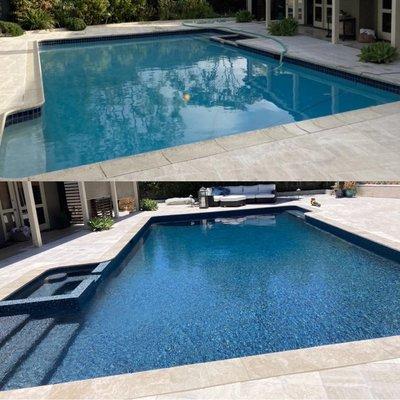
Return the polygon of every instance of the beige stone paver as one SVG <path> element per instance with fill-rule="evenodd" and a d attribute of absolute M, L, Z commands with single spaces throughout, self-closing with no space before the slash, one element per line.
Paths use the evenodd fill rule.
<path fill-rule="evenodd" d="M 397 128 L 400 124 L 400 102 L 291 124 L 278 129 L 274 128 L 227 137 L 104 162 L 35 176 L 34 180 L 69 180 L 79 176 L 84 180 L 125 179 L 144 180 L 238 180 L 242 179 L 251 180 L 327 180 L 347 179 L 360 180 L 397 180 L 400 168 L 398 131 L 387 132 L 387 127 Z M 6 113 L 42 104 L 43 98 L 35 43 L 40 40 L 122 34 L 191 29 L 178 21 L 117 24 L 88 27 L 84 32 L 70 32 L 61 30 L 30 32 L 19 38 L 0 38 L 0 76 L 5 77 L 0 84 L 0 138 Z M 347 71 L 391 83 L 400 84 L 400 61 L 387 65 L 373 65 L 360 63 L 357 57 L 359 50 L 340 44 L 334 46 L 323 40 L 300 35 L 293 37 L 279 37 L 286 47 L 288 56 Z M 263 23 L 237 24 L 231 21 L 219 22 L 200 24 L 203 27 L 238 29 L 265 35 L 266 31 Z M 280 53 L 282 47 L 270 39 L 252 39 L 242 41 L 245 45 Z M 325 149 L 328 147 L 339 149 L 335 155 Z M 356 141 L 365 139 L 362 150 Z"/>
<path fill-rule="evenodd" d="M 283 399 L 315 398 L 319 399 L 370 398 L 400 398 L 400 336 L 389 337 L 296 350 L 150 371 L 92 379 L 0 393 L 0 399 L 132 399 L 136 398 L 159 399 Z M 11 257 L 0 262 L 0 298 L 46 269 L 57 266 L 96 262 L 113 258 L 152 215 L 198 214 L 204 211 L 190 206 L 168 206 L 161 204 L 158 211 L 138 213 L 118 221 L 112 230 L 98 233 L 78 232 L 46 245 L 42 249 L 27 251 L 20 256 Z M 329 195 L 314 195 L 321 204 L 321 208 L 314 208 L 309 205 L 309 196 L 295 201 L 291 198 L 281 198 L 277 205 L 298 205 L 309 210 L 310 216 L 400 250 L 400 199 L 365 198 L 337 199 Z M 277 206 L 273 205 L 247 205 L 245 209 L 265 208 Z M 217 212 L 222 209 L 218 207 L 205 210 L 209 212 Z"/>

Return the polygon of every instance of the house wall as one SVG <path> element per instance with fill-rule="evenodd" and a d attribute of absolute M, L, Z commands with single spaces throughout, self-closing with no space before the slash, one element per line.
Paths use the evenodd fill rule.
<path fill-rule="evenodd" d="M 44 182 L 44 188 L 45 196 L 47 207 L 49 219 L 50 229 L 53 229 L 57 227 L 59 219 L 59 216 L 61 212 L 60 201 L 58 190 L 56 182 Z"/>
<path fill-rule="evenodd" d="M 89 202 L 92 199 L 97 199 L 111 196 L 110 182 L 86 182 L 85 186 L 87 198 Z M 133 182 L 118 182 L 116 183 L 118 198 L 126 197 L 133 197 L 134 194 L 133 189 Z"/>

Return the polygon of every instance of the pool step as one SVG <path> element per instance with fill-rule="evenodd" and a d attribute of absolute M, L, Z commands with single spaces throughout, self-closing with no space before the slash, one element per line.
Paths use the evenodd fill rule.
<path fill-rule="evenodd" d="M 55 325 L 41 341 L 30 354 L 17 368 L 7 381 L 2 387 L 3 390 L 16 389 L 35 385 L 39 385 L 47 383 L 59 361 L 67 350 L 70 343 L 74 338 L 79 328 L 79 323 L 71 323 L 67 324 Z"/>
<path fill-rule="evenodd" d="M 30 315 L 23 314 L 20 315 L 0 317 L 0 348 L 5 341 L 12 335 L 16 333 L 23 325 L 28 319 Z"/>
<path fill-rule="evenodd" d="M 30 320 L 14 335 L 7 340 L 0 349 L 0 389 L 12 374 L 14 370 L 22 360 L 26 358 L 32 350 L 52 326 L 54 323 L 54 318 L 46 318 L 48 319 L 34 320 Z"/>

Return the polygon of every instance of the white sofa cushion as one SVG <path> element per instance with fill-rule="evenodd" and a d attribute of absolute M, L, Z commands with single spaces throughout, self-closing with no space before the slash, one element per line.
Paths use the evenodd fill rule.
<path fill-rule="evenodd" d="M 246 200 L 246 196 L 242 195 L 227 195 L 229 196 L 224 196 L 221 198 L 221 202 L 229 202 L 244 201 Z"/>
<path fill-rule="evenodd" d="M 270 193 L 275 190 L 276 190 L 276 185 L 274 184 L 260 184 L 258 185 L 259 193 Z"/>
<path fill-rule="evenodd" d="M 258 194 L 257 193 L 256 198 L 274 198 L 276 197 L 275 194 L 269 193 L 260 193 L 262 194 Z"/>
<path fill-rule="evenodd" d="M 183 205 L 192 204 L 196 201 L 193 198 L 189 197 L 187 198 L 170 198 L 165 200 L 165 204 L 168 205 Z"/>
<path fill-rule="evenodd" d="M 252 195 L 259 193 L 259 185 L 253 185 L 251 186 L 243 186 L 243 194 L 246 195 Z"/>
<path fill-rule="evenodd" d="M 227 186 L 230 192 L 229 195 L 242 195 L 243 193 L 243 186 Z"/>
<path fill-rule="evenodd" d="M 221 195 L 214 195 L 213 198 L 215 202 L 218 202 L 225 196 Z"/>
<path fill-rule="evenodd" d="M 246 200 L 254 200 L 256 198 L 256 194 L 244 194 L 244 195 L 246 198 Z"/>

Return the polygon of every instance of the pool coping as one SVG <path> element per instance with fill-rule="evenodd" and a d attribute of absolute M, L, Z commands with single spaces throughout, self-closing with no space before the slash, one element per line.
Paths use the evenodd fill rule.
<path fill-rule="evenodd" d="M 83 399 L 96 397 L 129 399 L 198 389 L 227 384 L 307 372 L 338 368 L 400 358 L 400 335 L 307 348 L 200 363 L 134 373 L 109 376 L 77 381 L 0 392 L 0 399 L 8 398 Z M 100 266 L 100 272 L 105 271 L 112 262 L 117 260 L 129 246 L 131 242 L 139 239 L 150 224 L 169 220 L 211 218 L 216 215 L 236 216 L 243 213 L 251 215 L 288 209 L 298 209 L 305 212 L 305 219 L 316 225 L 323 223 L 323 230 L 328 225 L 334 235 L 339 229 L 349 235 L 344 239 L 356 245 L 374 244 L 378 246 L 378 250 L 387 249 L 397 252 L 397 257 L 400 257 L 400 244 L 362 230 L 350 227 L 318 214 L 318 209 L 302 204 L 293 203 L 250 209 L 229 209 L 221 211 L 221 209 L 185 213 L 152 215 L 151 212 L 145 212 L 146 216 L 138 222 L 134 234 L 128 233 L 118 242 L 112 258 Z"/>
<path fill-rule="evenodd" d="M 260 144 L 285 140 L 308 134 L 317 134 L 333 128 L 345 127 L 368 121 L 376 120 L 380 118 L 398 114 L 400 110 L 400 101 L 396 101 L 377 106 L 365 108 L 287 124 L 283 124 L 268 128 L 233 134 L 211 139 L 123 157 L 22 177 L 17 179 L 57 181 L 72 179 L 77 176 L 81 176 L 85 179 L 104 180 L 121 177 L 130 173 L 139 173 L 147 170 L 204 158 L 260 145 Z M 198 28 L 181 25 L 171 30 L 155 31 L 142 33 L 98 35 L 55 39 L 44 39 L 28 42 L 28 47 L 32 45 L 32 58 L 28 53 L 27 68 L 27 84 L 36 87 L 31 91 L 36 100 L 24 105 L 22 109 L 10 110 L 0 115 L 0 145 L 7 120 L 14 114 L 16 123 L 40 116 L 39 110 L 45 102 L 39 50 L 41 46 L 65 43 L 102 41 L 175 34 L 179 35 L 196 32 L 219 32 L 230 33 L 229 28 L 204 26 Z M 348 72 L 343 68 L 322 63 L 311 62 L 304 57 L 288 55 L 284 59 L 293 64 L 324 72 L 377 87 L 384 86 L 392 91 L 400 92 L 400 85 L 389 81 L 386 76 L 366 76 L 355 71 Z M 265 55 L 276 59 L 280 55 L 278 51 L 262 49 L 259 45 L 250 42 L 255 39 L 246 39 L 237 41 L 237 46 L 248 51 Z"/>

